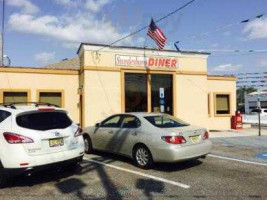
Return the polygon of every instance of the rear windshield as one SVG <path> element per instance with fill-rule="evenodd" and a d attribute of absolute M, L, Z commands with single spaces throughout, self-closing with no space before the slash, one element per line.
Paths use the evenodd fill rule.
<path fill-rule="evenodd" d="M 179 127 L 188 126 L 190 125 L 186 123 L 181 120 L 176 118 L 169 115 L 160 115 L 156 116 L 151 116 L 143 117 L 153 125 L 160 128 L 172 128 Z"/>
<path fill-rule="evenodd" d="M 38 130 L 43 131 L 53 129 L 62 129 L 66 128 L 72 124 L 72 121 L 65 112 L 33 112 L 35 113 L 24 114 L 17 117 L 16 120 L 18 126 L 34 130 Z"/>

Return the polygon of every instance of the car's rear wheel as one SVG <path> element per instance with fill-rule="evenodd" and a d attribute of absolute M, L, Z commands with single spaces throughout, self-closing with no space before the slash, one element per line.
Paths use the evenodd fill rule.
<path fill-rule="evenodd" d="M 86 134 L 85 136 L 84 134 L 84 139 L 85 149 L 85 153 L 89 154 L 93 152 L 93 149 L 92 142 L 89 136 Z"/>
<path fill-rule="evenodd" d="M 0 161 L 0 188 L 6 187 L 5 186 L 7 183 L 8 177 L 1 163 Z"/>
<path fill-rule="evenodd" d="M 134 150 L 134 152 L 133 157 L 136 165 L 140 168 L 144 169 L 148 169 L 152 167 L 153 163 L 153 159 L 151 154 L 149 150 L 146 146 L 142 145 L 138 145 Z"/>

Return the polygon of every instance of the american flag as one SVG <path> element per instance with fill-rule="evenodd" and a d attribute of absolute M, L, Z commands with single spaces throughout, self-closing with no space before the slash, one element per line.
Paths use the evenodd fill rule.
<path fill-rule="evenodd" d="M 147 35 L 151 37 L 156 43 L 158 47 L 159 50 L 162 50 L 164 48 L 165 44 L 165 42 L 167 39 L 161 30 L 157 26 L 153 20 L 152 18 L 151 21 L 151 22 L 148 29 Z"/>

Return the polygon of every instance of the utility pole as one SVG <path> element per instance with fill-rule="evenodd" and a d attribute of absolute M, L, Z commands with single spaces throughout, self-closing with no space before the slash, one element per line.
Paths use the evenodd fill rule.
<path fill-rule="evenodd" d="M 2 25 L 1 40 L 2 45 L 1 47 L 2 51 L 1 49 L 2 56 L 1 54 L 1 62 L 2 60 L 1 64 L 3 68 L 4 66 L 4 29 L 5 25 L 4 27 L 5 23 L 4 25 L 5 21 L 5 0 L 1 0 L 3 1 L 2 4 L 3 2 L 2 7 L 2 12 L 3 10 L 2 15 Z"/>
<path fill-rule="evenodd" d="M 259 128 L 258 136 L 261 136 L 261 109 L 260 96 L 260 92 L 258 89 L 258 99 L 257 103 L 258 117 L 258 130 Z"/>

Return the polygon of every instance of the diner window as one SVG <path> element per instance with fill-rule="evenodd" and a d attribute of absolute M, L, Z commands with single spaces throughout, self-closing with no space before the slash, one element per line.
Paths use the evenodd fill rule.
<path fill-rule="evenodd" d="M 3 103 L 14 103 L 23 102 L 27 102 L 28 97 L 28 93 L 26 92 L 3 92 Z"/>
<path fill-rule="evenodd" d="M 48 103 L 56 105 L 60 107 L 63 107 L 62 102 L 62 92 L 40 92 L 39 95 L 39 102 L 46 103 Z"/>
<path fill-rule="evenodd" d="M 228 94 L 216 94 L 215 97 L 215 102 L 216 100 L 215 105 L 216 105 L 215 109 L 216 109 L 215 111 L 217 115 L 224 114 L 230 114 L 230 95 Z"/>
<path fill-rule="evenodd" d="M 125 73 L 125 111 L 128 112 L 147 112 L 147 75 L 145 74 L 131 73 Z"/>

